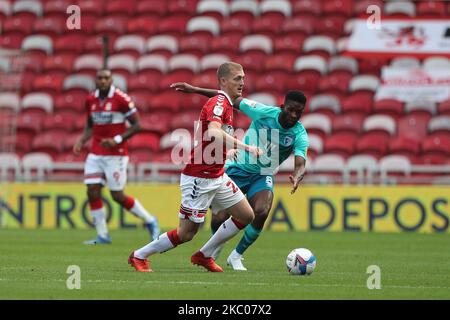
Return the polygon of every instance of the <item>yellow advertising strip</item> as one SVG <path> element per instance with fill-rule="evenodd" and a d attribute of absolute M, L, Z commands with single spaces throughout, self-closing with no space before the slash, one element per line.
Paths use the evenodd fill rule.
<path fill-rule="evenodd" d="M 301 186 L 294 195 L 290 194 L 290 185 L 277 185 L 275 189 L 275 195 L 271 213 L 264 228 L 279 231 L 297 230 L 308 231 L 386 232 L 449 233 L 450 208 L 449 203 L 450 187 L 434 186 Z M 57 228 L 68 229 L 72 228 L 84 229 L 93 227 L 86 195 L 86 187 L 81 183 L 50 183 L 36 184 L 16 184 L 0 185 L 0 216 L 3 227 L 32 229 L 39 228 L 50 229 Z M 129 184 L 126 189 L 126 194 L 137 198 L 149 212 L 157 216 L 163 229 L 175 228 L 178 224 L 178 214 L 180 202 L 180 193 L 178 185 Z M 108 224 L 111 229 L 122 228 L 137 228 L 142 226 L 142 221 L 131 214 L 114 202 L 105 187 L 103 194 L 105 207 L 109 217 Z M 209 226 L 210 212 L 204 225 Z"/>

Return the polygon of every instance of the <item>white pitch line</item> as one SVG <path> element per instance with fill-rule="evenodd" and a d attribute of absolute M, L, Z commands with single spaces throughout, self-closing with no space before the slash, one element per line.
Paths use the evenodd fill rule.
<path fill-rule="evenodd" d="M 96 280 L 81 280 L 82 283 L 127 283 L 150 284 L 154 284 L 195 285 L 242 285 L 242 284 L 250 286 L 263 286 L 304 287 L 334 287 L 357 288 L 367 288 L 363 285 L 330 284 L 320 284 L 298 283 L 279 284 L 275 283 L 260 283 L 224 282 L 191 281 L 170 281 L 148 280 L 143 281 L 135 280 L 125 280 L 103 279 L 98 279 Z M 434 286 L 422 286 L 400 285 L 382 285 L 381 288 L 406 289 L 450 289 L 450 287 Z M 33 281 L 46 282 L 67 282 L 63 279 L 33 279 Z M 0 278 L 0 282 L 27 282 L 30 280 L 20 279 L 8 279 Z"/>

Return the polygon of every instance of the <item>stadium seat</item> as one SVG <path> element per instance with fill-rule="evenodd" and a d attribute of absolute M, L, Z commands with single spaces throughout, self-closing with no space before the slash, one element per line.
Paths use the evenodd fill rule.
<path fill-rule="evenodd" d="M 290 19 L 285 19 L 281 28 L 283 34 L 290 36 L 301 35 L 305 37 L 305 38 L 312 35 L 314 31 L 314 17 L 309 17 L 302 16 L 298 17 L 294 17 Z"/>
<path fill-rule="evenodd" d="M 233 35 L 237 36 L 242 37 L 250 33 L 251 33 L 253 18 L 243 15 L 237 15 L 239 16 L 234 16 L 227 19 L 222 20 L 220 26 L 221 36 Z M 247 3 L 244 1 L 237 1 L 233 3 Z"/>
<path fill-rule="evenodd" d="M 189 20 L 186 25 L 186 33 L 190 34 L 194 33 L 198 33 L 207 34 L 211 36 L 211 38 L 220 34 L 220 25 L 218 21 L 211 17 L 201 16 L 199 17 L 194 17 Z"/>
<path fill-rule="evenodd" d="M 396 124 L 395 120 L 391 117 L 386 115 L 371 115 L 364 120 L 363 125 L 363 129 L 365 132 L 372 131 L 380 131 L 380 135 L 381 134 L 388 136 L 394 136 L 397 131 Z"/>
<path fill-rule="evenodd" d="M 145 73 L 141 73 L 143 74 L 134 75 L 128 78 L 127 87 L 128 85 L 128 91 L 133 92 L 158 92 L 159 90 L 159 76 L 151 74 Z"/>
<path fill-rule="evenodd" d="M 343 156 L 345 158 L 346 158 L 354 153 L 356 140 L 357 140 L 357 136 L 352 133 L 337 133 L 330 136 L 325 140 L 324 149 L 324 153 L 331 153 Z"/>
<path fill-rule="evenodd" d="M 415 15 L 416 8 L 413 2 L 411 1 L 395 1 L 393 2 L 387 2 L 384 4 L 383 13 L 386 15 L 394 17 L 414 17 Z"/>
<path fill-rule="evenodd" d="M 323 150 L 323 140 L 319 135 L 313 134 L 312 134 L 308 132 L 309 145 L 308 150 L 308 157 L 315 158 L 318 156 L 316 155 L 322 154 Z"/>
<path fill-rule="evenodd" d="M 333 133 L 352 133 L 356 135 L 360 134 L 362 132 L 363 124 L 365 116 L 361 114 L 356 114 L 350 113 L 336 116 L 332 118 L 332 129 Z"/>
<path fill-rule="evenodd" d="M 48 115 L 44 118 L 43 125 L 43 130 L 60 130 L 70 132 L 74 129 L 74 124 L 72 120 L 77 117 L 78 114 L 74 111 L 70 110 L 59 110 L 50 115 Z"/>
<path fill-rule="evenodd" d="M 317 72 L 322 75 L 326 73 L 327 69 L 326 61 L 321 56 L 311 55 L 312 56 L 298 57 L 294 65 L 294 71 L 297 72 L 303 71 L 310 70 Z"/>
<path fill-rule="evenodd" d="M 416 15 L 419 17 L 424 17 L 433 18 L 442 17 L 446 15 L 445 10 L 445 6 L 443 2 L 433 1 L 421 1 L 423 2 L 418 2 L 416 8 Z"/>
<path fill-rule="evenodd" d="M 145 41 L 144 37 L 137 35 L 124 35 L 117 38 L 114 44 L 114 50 L 116 53 L 132 55 L 136 59 L 145 52 Z"/>
<path fill-rule="evenodd" d="M 55 111 L 72 111 L 76 112 L 80 114 L 84 114 L 85 110 L 85 100 L 88 92 L 83 90 L 82 92 L 75 92 L 71 90 L 67 90 L 67 91 L 55 97 L 54 105 L 55 107 Z"/>
<path fill-rule="evenodd" d="M 404 111 L 408 114 L 425 115 L 429 115 L 431 116 L 436 115 L 437 111 L 437 106 L 435 102 L 419 100 L 418 101 L 414 101 L 406 103 Z"/>
<path fill-rule="evenodd" d="M 300 121 L 303 125 L 309 134 L 313 134 L 319 136 L 323 140 L 327 135 L 331 134 L 332 129 L 331 122 L 330 118 L 328 116 L 318 113 L 313 113 L 309 114 L 303 115 Z"/>
<path fill-rule="evenodd" d="M 46 131 L 35 136 L 32 141 L 31 147 L 33 152 L 45 152 L 53 158 L 62 151 L 62 146 L 67 134 L 66 130 L 62 129 L 56 130 Z"/>
<path fill-rule="evenodd" d="M 286 91 L 287 85 L 287 81 L 288 77 L 285 71 L 275 70 L 277 71 L 267 71 L 256 80 L 254 88 L 257 91 L 264 91 L 273 94 L 277 94 L 278 92 L 282 92 Z"/>
<path fill-rule="evenodd" d="M 443 115 L 441 116 L 432 117 L 428 124 L 428 131 L 430 134 L 430 136 L 434 136 L 442 134 L 446 134 L 450 136 L 450 116 Z"/>
<path fill-rule="evenodd" d="M 22 109 L 28 109 L 28 110 L 32 109 L 41 110 L 47 113 L 52 113 L 53 111 L 53 100 L 51 96 L 47 94 L 35 92 L 36 93 L 30 93 L 25 95 L 22 99 Z"/>
<path fill-rule="evenodd" d="M 398 119 L 403 113 L 404 106 L 403 102 L 400 101 L 392 98 L 387 98 L 383 99 L 378 99 L 380 100 L 375 99 L 373 106 L 373 109 L 374 113 L 381 114 L 389 115 L 395 119 Z"/>
<path fill-rule="evenodd" d="M 337 16 L 326 16 L 319 19 L 317 19 L 314 26 L 316 35 L 321 35 L 328 36 L 334 39 L 336 39 L 344 34 L 344 26 L 347 19 L 345 17 Z"/>
<path fill-rule="evenodd" d="M 0 111 L 3 110 L 7 109 L 11 111 L 13 113 L 18 113 L 20 109 L 20 97 L 18 93 L 12 92 L 4 92 L 0 93 Z"/>
<path fill-rule="evenodd" d="M 52 54 L 53 50 L 53 45 L 52 40 L 50 37 L 43 35 L 29 35 L 31 36 L 26 36 L 23 40 L 21 47 L 22 50 L 26 51 L 39 52 L 44 54 L 42 55 L 48 55 Z"/>
<path fill-rule="evenodd" d="M 356 154 L 358 155 L 353 155 L 348 158 L 346 164 L 344 173 L 346 177 L 343 181 L 347 182 L 355 181 L 361 185 L 365 180 L 367 183 L 373 183 L 372 177 L 374 173 L 378 170 L 378 162 L 376 158 L 372 156 L 363 154 Z"/>
<path fill-rule="evenodd" d="M 267 58 L 264 63 L 264 70 L 268 72 L 275 71 L 280 71 L 286 73 L 284 74 L 290 73 L 294 70 L 293 69 L 297 56 L 295 54 L 289 53 L 286 53 L 282 54 L 275 54 Z"/>
<path fill-rule="evenodd" d="M 169 131 L 171 118 L 172 118 L 172 113 L 168 110 L 164 111 L 147 113 L 141 116 L 141 126 L 143 131 L 148 132 L 152 132 L 157 134 L 161 136 Z"/>
<path fill-rule="evenodd" d="M 405 137 L 409 137 L 415 140 L 422 141 L 424 140 L 428 133 L 428 123 L 432 115 L 426 114 L 409 114 L 400 118 L 398 122 L 398 135 Z"/>
<path fill-rule="evenodd" d="M 2 36 L 20 35 L 20 36 L 24 37 L 30 34 L 34 25 L 35 17 L 26 17 L 14 16 L 10 16 L 5 19 L 2 23 Z"/>
<path fill-rule="evenodd" d="M 345 18 L 349 18 L 353 13 L 354 0 L 332 0 L 330 1 L 325 1 L 322 6 L 322 14 L 324 15 L 341 16 Z"/>
<path fill-rule="evenodd" d="M 33 33 L 48 36 L 53 40 L 58 36 L 64 33 L 66 29 L 66 17 L 44 17 L 36 20 L 34 24 Z"/>
<path fill-rule="evenodd" d="M 74 74 L 67 76 L 64 80 L 63 85 L 62 87 L 64 91 L 69 91 L 73 93 L 74 92 L 87 94 L 95 89 L 95 83 L 94 79 L 90 76 L 86 75 L 81 75 Z"/>
<path fill-rule="evenodd" d="M 14 33 L 9 33 L 7 34 L 3 33 L 1 38 L 0 39 L 0 47 L 10 49 L 20 49 L 23 39 L 25 36 L 22 34 L 18 34 L 20 33 L 12 32 Z"/>
<path fill-rule="evenodd" d="M 275 106 L 277 105 L 277 101 L 275 97 L 271 94 L 265 92 L 263 93 L 259 92 L 255 92 L 255 93 L 250 94 L 247 98 L 269 106 Z"/>
<path fill-rule="evenodd" d="M 156 34 L 164 35 L 168 36 L 167 35 L 176 37 L 185 32 L 187 22 L 191 17 L 190 15 L 182 14 L 178 14 L 176 15 L 172 15 L 168 16 L 161 20 L 158 26 L 158 33 Z"/>
<path fill-rule="evenodd" d="M 53 170 L 53 161 L 50 155 L 44 153 L 38 152 L 34 153 L 29 153 L 23 156 L 22 160 L 22 164 L 24 171 L 24 176 L 25 181 L 32 181 L 36 180 L 39 181 L 43 181 L 45 176 Z"/>
<path fill-rule="evenodd" d="M 202 0 L 198 2 L 196 11 L 198 15 L 200 15 L 203 17 L 212 17 L 218 20 L 219 21 L 221 21 L 223 17 L 227 17 L 229 14 L 230 9 L 228 4 L 226 1 L 218 0 Z"/>
<path fill-rule="evenodd" d="M 439 116 L 440 115 L 450 115 L 450 99 L 443 101 L 439 103 L 437 108 Z"/>
<path fill-rule="evenodd" d="M 420 60 L 414 57 L 399 57 L 392 59 L 390 65 L 392 68 L 401 69 L 409 69 L 420 68 L 421 66 Z"/>
<path fill-rule="evenodd" d="M 100 35 L 96 34 L 87 37 L 84 42 L 83 52 L 86 56 L 86 54 L 91 54 L 102 55 L 105 45 L 103 39 L 104 35 Z M 118 35 L 107 35 L 109 39 L 108 45 L 107 47 L 110 53 L 113 51 L 113 45 L 117 36 Z"/>
<path fill-rule="evenodd" d="M 127 28 L 128 18 L 125 16 L 106 16 L 99 19 L 95 24 L 94 30 L 96 34 L 99 34 L 111 36 L 118 36 L 126 33 Z"/>
<path fill-rule="evenodd" d="M 148 132 L 144 132 L 136 135 L 131 139 L 130 138 L 129 149 L 130 147 L 132 153 L 137 150 L 148 150 L 156 152 L 160 150 L 159 143 L 160 139 L 158 135 L 153 133 Z"/>
<path fill-rule="evenodd" d="M 103 60 L 101 56 L 94 54 L 87 54 L 79 56 L 75 61 L 74 64 L 74 70 L 78 72 L 79 73 L 84 73 L 93 76 L 95 76 L 96 72 L 103 67 Z"/>
<path fill-rule="evenodd" d="M 389 143 L 389 153 L 393 154 L 406 156 L 411 159 L 415 157 L 419 154 L 420 150 L 420 142 L 417 140 L 409 138 L 411 137 L 397 136 L 392 139 Z"/>
<path fill-rule="evenodd" d="M 195 122 L 198 121 L 199 117 L 199 110 L 195 110 L 185 111 L 179 110 L 182 111 L 176 114 L 172 117 L 171 122 L 170 128 L 173 130 L 179 128 L 184 128 L 190 130 L 194 130 L 195 126 Z"/>
<path fill-rule="evenodd" d="M 211 35 L 205 33 L 197 32 L 195 34 L 191 34 L 183 37 L 179 39 L 179 53 L 195 55 L 199 60 L 203 56 L 210 51 L 210 43 L 212 39 Z"/>
<path fill-rule="evenodd" d="M 357 16 L 362 17 L 366 17 L 372 14 L 367 12 L 367 8 L 372 5 L 377 7 L 379 8 L 383 8 L 384 4 L 384 0 L 358 0 L 360 1 L 355 1 L 354 6 L 354 14 Z"/>
<path fill-rule="evenodd" d="M 170 2 L 164 1 L 137 1 L 135 8 L 135 14 L 140 16 L 138 18 L 149 17 L 153 18 L 154 16 L 163 17 L 169 12 L 167 7 Z"/>
<path fill-rule="evenodd" d="M 357 60 L 351 57 L 341 56 L 334 56 L 332 57 L 331 57 L 328 64 L 328 68 L 329 74 L 340 73 L 348 74 L 353 75 L 358 73 L 358 65 Z"/>
<path fill-rule="evenodd" d="M 373 93 L 369 92 L 360 91 L 352 94 L 348 94 L 342 101 L 341 106 L 341 113 L 352 113 L 354 114 L 358 113 L 364 115 L 369 115 L 372 111 L 373 97 Z"/>
<path fill-rule="evenodd" d="M 43 14 L 43 9 L 42 4 L 38 1 L 26 0 L 23 0 L 19 1 L 15 1 L 12 5 L 12 12 L 14 16 L 30 16 L 41 17 Z"/>
<path fill-rule="evenodd" d="M 217 82 L 217 77 L 216 72 L 211 71 L 207 72 L 203 72 L 196 75 L 192 78 L 192 85 L 205 88 L 213 88 Z M 186 101 L 185 101 L 188 105 L 189 106 L 191 105 L 188 101 L 199 95 L 188 95 L 190 96 L 186 96 Z"/>
<path fill-rule="evenodd" d="M 359 72 L 360 74 L 380 76 L 380 72 L 383 66 L 387 65 L 389 60 L 388 58 L 371 58 L 367 57 L 369 58 L 364 58 L 358 59 L 358 66 Z"/>
<path fill-rule="evenodd" d="M 318 16 L 320 15 L 322 11 L 321 2 L 316 1 L 312 0 L 299 0 L 294 2 L 293 3 L 292 8 L 294 17 L 295 16 Z"/>
<path fill-rule="evenodd" d="M 32 85 L 32 90 L 41 92 L 46 93 L 53 96 L 60 92 L 64 80 L 64 76 L 60 73 L 53 74 L 48 72 L 47 74 L 39 75 L 34 78 Z"/>
<path fill-rule="evenodd" d="M 136 63 L 135 59 L 132 55 L 124 54 L 115 54 L 117 55 L 112 55 L 108 58 L 107 67 L 112 70 L 113 74 L 118 74 L 122 75 L 126 77 L 131 75 L 135 73 L 136 69 Z"/>
<path fill-rule="evenodd" d="M 349 89 L 351 92 L 364 91 L 375 92 L 377 89 L 380 83 L 378 77 L 371 75 L 355 75 L 350 82 Z"/>
<path fill-rule="evenodd" d="M 96 18 L 102 16 L 103 16 L 105 8 L 104 7 L 104 2 L 99 3 L 98 1 L 94 0 L 80 0 L 78 3 L 81 9 L 81 12 L 83 12 L 83 14 L 87 14 L 95 16 Z"/>
<path fill-rule="evenodd" d="M 43 64 L 43 69 L 45 73 L 52 73 L 59 72 L 62 74 L 66 74 L 71 72 L 73 67 L 74 62 L 76 58 L 76 54 L 65 53 L 63 54 L 56 54 L 46 57 Z"/>
<path fill-rule="evenodd" d="M 381 135 L 377 132 L 369 132 L 359 137 L 356 143 L 356 153 L 362 154 L 366 154 L 374 157 L 378 159 L 385 155 L 388 150 L 389 137 L 385 135 Z"/>
<path fill-rule="evenodd" d="M 178 42 L 176 38 L 172 36 L 168 35 L 156 35 L 150 38 L 149 38 L 146 44 L 146 52 L 154 54 L 161 54 L 168 58 L 173 54 L 178 53 Z"/>
<path fill-rule="evenodd" d="M 113 1 L 108 1 L 105 6 L 105 14 L 109 16 L 113 15 L 116 16 L 124 15 L 127 16 L 132 16 L 135 14 L 135 10 L 137 6 L 140 1 L 129 0 L 125 1 L 119 0 L 111 0 Z M 138 13 L 142 14 L 142 11 L 138 11 L 136 10 L 136 13 Z M 145 8 L 140 8 L 141 10 Z"/>
<path fill-rule="evenodd" d="M 58 18 L 67 19 L 67 8 L 73 3 L 67 0 L 60 0 L 58 1 L 46 1 L 42 3 L 43 7 L 43 14 L 44 18 Z"/>
<path fill-rule="evenodd" d="M 181 100 L 182 94 L 177 94 L 176 92 L 175 94 L 173 90 L 172 91 L 168 91 L 155 95 L 150 105 L 150 110 L 154 111 L 155 110 L 165 111 L 169 111 L 173 113 L 178 112 L 181 105 Z"/>
<path fill-rule="evenodd" d="M 86 37 L 85 35 L 80 33 L 72 34 L 64 34 L 58 37 L 54 41 L 54 53 L 57 54 L 67 53 L 70 54 L 80 54 L 83 50 L 84 44 Z"/>
<path fill-rule="evenodd" d="M 431 57 L 425 58 L 423 62 L 423 67 L 425 70 L 429 70 L 431 71 L 437 69 L 450 69 L 450 59 L 446 57 L 433 56 Z"/>
<path fill-rule="evenodd" d="M 236 55 L 235 62 L 236 62 L 242 65 L 246 73 L 251 72 L 253 72 L 253 74 L 258 74 L 264 62 L 269 55 L 259 50 L 249 50 L 249 51 Z"/>
<path fill-rule="evenodd" d="M 224 54 L 211 54 L 203 56 L 200 60 L 200 71 L 203 72 L 211 70 L 212 71 L 216 72 L 217 68 L 223 63 L 230 60 L 228 56 Z"/>
<path fill-rule="evenodd" d="M 232 34 L 228 35 L 224 35 L 213 38 L 212 43 L 211 41 L 210 53 L 225 54 L 229 56 L 234 56 L 234 55 L 239 53 L 239 49 L 241 37 L 240 35 Z"/>
<path fill-rule="evenodd" d="M 22 123 L 20 123 L 20 120 L 21 116 L 17 121 L 17 129 L 15 137 L 15 152 L 18 154 L 22 155 L 30 151 L 31 147 L 31 143 L 32 139 L 38 130 L 33 129 L 33 131 L 29 131 L 28 127 L 27 129 L 26 127 L 24 131 L 21 127 L 18 126 Z"/>
<path fill-rule="evenodd" d="M 225 20 L 230 20 L 235 18 L 240 19 L 242 18 L 244 20 L 251 21 L 256 17 L 259 15 L 259 6 L 257 1 L 253 0 L 248 0 L 250 1 L 234 1 L 230 3 L 230 8 L 229 19 Z"/>
<path fill-rule="evenodd" d="M 240 42 L 240 51 L 245 52 L 249 52 L 247 51 L 253 50 L 262 52 L 266 54 L 271 54 L 273 50 L 272 46 L 272 42 L 271 38 L 268 37 L 263 35 L 259 35 L 253 34 L 255 35 L 248 35 L 242 38 Z"/>
<path fill-rule="evenodd" d="M 139 58 L 136 63 L 138 74 L 144 74 L 153 76 L 157 79 L 168 71 L 168 61 L 164 55 L 156 54 L 147 54 L 149 55 L 144 55 Z"/>
<path fill-rule="evenodd" d="M 335 96 L 331 95 L 323 94 L 319 94 L 321 95 L 316 95 L 311 98 L 309 102 L 309 112 L 315 112 L 327 115 L 329 118 L 333 118 L 337 114 L 341 113 L 341 106 L 339 100 Z"/>
<path fill-rule="evenodd" d="M 198 72 L 200 67 L 199 62 L 199 61 L 196 56 L 187 54 L 180 54 L 172 56 L 168 62 L 168 66 L 171 73 L 173 73 L 178 70 L 182 70 L 191 72 L 193 74 L 192 75 Z"/>
<path fill-rule="evenodd" d="M 168 8 L 167 12 L 169 12 L 174 15 L 180 15 L 184 14 L 190 16 L 194 16 L 196 13 L 197 5 L 199 0 L 174 0 L 167 3 L 168 7 Z"/>
<path fill-rule="evenodd" d="M 251 33 L 261 35 L 267 36 L 273 39 L 276 37 L 283 25 L 283 21 L 286 19 L 281 15 L 274 15 L 272 11 L 271 13 L 267 13 L 253 20 L 251 27 Z"/>
<path fill-rule="evenodd" d="M 17 130 L 24 135 L 28 135 L 31 137 L 37 133 L 41 131 L 43 121 L 47 115 L 41 110 L 32 109 L 22 111 L 19 115 L 17 121 Z"/>
<path fill-rule="evenodd" d="M 314 174 L 321 174 L 320 182 L 326 182 L 330 183 L 334 182 L 336 178 L 338 178 L 343 174 L 345 165 L 345 160 L 342 156 L 334 154 L 323 154 L 317 156 L 314 160 L 314 164 L 312 167 Z"/>
<path fill-rule="evenodd" d="M 127 27 L 127 34 L 131 36 L 137 36 L 146 38 L 152 36 L 156 34 L 158 29 L 158 25 L 160 21 L 160 16 L 147 16 L 145 15 L 143 16 L 136 17 L 128 20 Z M 122 37 L 126 37 L 128 35 L 122 35 Z M 157 3 L 165 3 L 161 1 Z"/>
<path fill-rule="evenodd" d="M 327 60 L 331 56 L 332 56 L 336 53 L 335 42 L 331 37 L 322 35 L 312 35 L 305 39 L 303 46 L 303 51 L 305 54 L 314 55 L 320 56 Z"/>
<path fill-rule="evenodd" d="M 410 161 L 407 157 L 399 155 L 387 155 L 379 160 L 380 177 L 382 183 L 386 183 L 397 182 L 396 178 L 392 178 L 392 176 L 398 177 L 401 176 L 406 176 L 410 175 L 412 170 Z"/>
<path fill-rule="evenodd" d="M 319 82 L 318 87 L 319 92 L 324 93 L 333 94 L 333 95 L 341 97 L 347 93 L 352 75 L 345 73 L 333 73 L 333 74 L 322 77 Z"/>
<path fill-rule="evenodd" d="M 275 54 L 293 54 L 300 55 L 303 49 L 303 44 L 306 37 L 300 34 L 290 35 L 278 36 L 274 39 L 273 44 L 273 49 Z"/>

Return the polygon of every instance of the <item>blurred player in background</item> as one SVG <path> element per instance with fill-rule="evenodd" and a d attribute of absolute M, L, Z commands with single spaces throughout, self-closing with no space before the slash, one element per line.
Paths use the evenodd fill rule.
<path fill-rule="evenodd" d="M 106 221 L 106 215 L 102 200 L 102 188 L 106 182 L 113 199 L 126 209 L 143 220 L 150 233 L 151 239 L 157 238 L 160 233 L 157 219 L 146 211 L 138 200 L 130 196 L 125 195 L 123 191 L 126 183 L 128 158 L 128 147 L 127 140 L 140 131 L 140 123 L 136 107 L 129 96 L 114 86 L 111 71 L 104 69 L 98 71 L 96 77 L 96 90 L 86 98 L 85 106 L 87 114 L 87 125 L 82 135 L 73 148 L 74 154 L 79 155 L 84 144 L 92 137 L 93 141 L 91 151 L 87 157 L 85 165 L 85 176 L 84 181 L 87 186 L 87 191 L 91 214 L 97 231 L 97 238 L 85 242 L 85 244 L 107 244 L 111 243 Z M 131 125 L 127 128 L 126 124 L 127 120 Z"/>
<path fill-rule="evenodd" d="M 191 263 L 205 267 L 210 272 L 223 272 L 222 268 L 216 264 L 212 256 L 215 250 L 252 222 L 254 215 L 252 208 L 241 191 L 224 172 L 224 166 L 227 148 L 245 150 L 256 157 L 261 155 L 261 149 L 245 144 L 233 137 L 233 102 L 241 95 L 245 76 L 241 65 L 231 62 L 227 62 L 218 67 L 217 77 L 221 90 L 204 104 L 200 116 L 200 121 L 196 123 L 196 128 L 193 148 L 190 161 L 182 171 L 180 184 L 182 197 L 179 215 L 180 220 L 178 228 L 164 233 L 151 243 L 131 253 L 127 262 L 140 272 L 151 272 L 146 258 L 156 253 L 162 253 L 191 240 L 198 231 L 199 227 L 204 221 L 206 212 L 210 206 L 217 211 L 226 209 L 231 216 L 218 229 L 203 247 L 191 257 Z"/>
<path fill-rule="evenodd" d="M 261 232 L 272 207 L 274 189 L 273 184 L 276 168 L 283 163 L 294 151 L 295 161 L 295 167 L 290 179 L 292 186 L 291 194 L 294 194 L 304 176 L 309 142 L 306 130 L 299 121 L 306 103 L 306 96 L 301 91 L 289 91 L 285 96 L 284 104 L 280 107 L 274 106 L 267 106 L 251 100 L 239 98 L 234 101 L 234 106 L 253 120 L 244 138 L 244 143 L 257 142 L 257 146 L 263 149 L 264 155 L 256 161 L 249 163 L 250 156 L 246 151 L 242 152 L 235 150 L 233 160 L 227 162 L 225 166 L 227 174 L 233 181 L 247 196 L 255 214 L 255 219 L 246 228 L 243 237 L 227 259 L 227 263 L 235 270 L 247 270 L 242 263 L 242 256 L 249 246 L 255 242 Z M 198 88 L 185 83 L 176 83 L 170 86 L 178 91 L 189 93 L 197 93 L 210 97 L 217 94 L 217 90 Z M 224 210 L 213 216 L 211 222 L 211 228 L 214 233 L 222 222 L 229 217 L 229 213 Z M 213 257 L 216 261 L 222 247 L 220 247 L 213 253 Z"/>

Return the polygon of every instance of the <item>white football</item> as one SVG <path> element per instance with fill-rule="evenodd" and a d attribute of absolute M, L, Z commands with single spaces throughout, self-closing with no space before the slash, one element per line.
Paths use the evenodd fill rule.
<path fill-rule="evenodd" d="M 295 275 L 310 275 L 314 270 L 316 266 L 316 259 L 313 253 L 309 249 L 303 248 L 298 248 L 291 251 L 288 255 L 286 261 L 286 265 L 289 273 Z"/>

